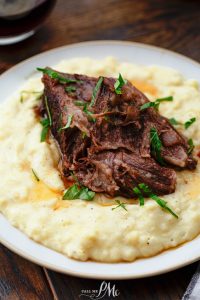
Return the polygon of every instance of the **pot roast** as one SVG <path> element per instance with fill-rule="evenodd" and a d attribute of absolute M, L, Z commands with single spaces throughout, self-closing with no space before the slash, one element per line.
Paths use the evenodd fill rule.
<path fill-rule="evenodd" d="M 187 169 L 193 170 L 197 165 L 190 152 L 187 140 L 169 123 L 168 119 L 160 115 L 158 111 L 153 107 L 141 110 L 141 106 L 149 101 L 145 95 L 133 86 L 130 82 L 126 82 L 121 89 L 121 93 L 117 94 L 114 87 L 116 79 L 104 77 L 97 78 L 74 74 L 75 75 L 56 72 L 61 77 L 43 75 L 44 90 L 43 103 L 40 110 L 42 117 L 51 114 L 51 132 L 59 147 L 62 159 L 62 175 L 69 180 L 76 180 L 82 185 L 96 192 L 103 192 L 111 196 L 121 195 L 130 198 L 135 198 L 133 190 L 140 183 L 145 183 L 154 192 L 159 195 L 174 193 L 176 185 L 176 170 Z M 156 133 L 161 143 L 160 155 L 152 148 L 152 130 Z"/>

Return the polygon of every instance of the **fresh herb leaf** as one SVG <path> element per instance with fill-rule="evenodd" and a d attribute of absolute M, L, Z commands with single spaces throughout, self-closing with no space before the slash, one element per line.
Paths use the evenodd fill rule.
<path fill-rule="evenodd" d="M 49 126 L 52 126 L 52 119 L 49 107 L 48 105 L 48 101 L 46 96 L 44 97 L 45 103 L 46 108 L 49 121 Z"/>
<path fill-rule="evenodd" d="M 95 87 L 92 94 L 92 98 L 89 106 L 91 107 L 92 105 L 93 107 L 96 97 L 97 94 L 99 89 L 100 89 L 101 86 L 103 81 L 103 77 L 102 76 L 100 77 L 99 78 Z"/>
<path fill-rule="evenodd" d="M 174 213 L 170 207 L 169 208 L 166 201 L 160 198 L 156 195 L 154 194 L 150 194 L 150 198 L 156 201 L 158 205 L 162 207 L 162 208 L 166 210 L 170 213 L 175 217 L 178 218 L 178 216 L 175 212 Z"/>
<path fill-rule="evenodd" d="M 58 130 L 59 133 L 61 130 L 64 130 L 70 127 L 73 117 L 73 116 L 71 113 L 68 117 L 68 119 L 66 125 Z"/>
<path fill-rule="evenodd" d="M 193 140 L 190 138 L 188 141 L 189 148 L 187 152 L 189 153 L 187 154 L 191 154 L 193 152 L 194 146 Z"/>
<path fill-rule="evenodd" d="M 78 198 L 80 191 L 80 190 L 77 184 L 74 184 L 66 190 L 65 191 L 63 196 L 63 200 L 71 200 L 78 199 Z"/>
<path fill-rule="evenodd" d="M 122 90 L 123 84 L 124 86 L 127 82 L 127 80 L 123 79 L 122 75 L 119 73 L 119 76 L 114 85 L 115 91 L 115 93 L 119 95 L 120 94 L 122 94 Z"/>
<path fill-rule="evenodd" d="M 57 72 L 53 70 L 45 68 L 37 68 L 37 70 L 43 72 L 45 74 L 46 74 L 53 79 L 57 79 L 61 84 L 70 83 L 80 82 L 79 80 L 71 79 L 70 78 L 66 78 L 62 76 Z"/>
<path fill-rule="evenodd" d="M 85 187 L 81 187 L 79 197 L 79 199 L 90 201 L 93 200 L 94 196 L 95 196 L 95 192 L 92 191 Z"/>
<path fill-rule="evenodd" d="M 29 94 L 36 94 L 37 96 L 36 95 L 35 100 L 39 100 L 41 98 L 42 94 L 42 92 L 40 91 L 28 91 L 24 90 L 20 92 L 20 102 L 23 103 L 24 101 L 24 95 Z"/>
<path fill-rule="evenodd" d="M 74 102 L 76 106 L 83 106 L 83 108 L 86 104 L 87 106 L 87 103 L 81 100 L 78 100 Z"/>
<path fill-rule="evenodd" d="M 173 101 L 173 96 L 166 96 L 168 97 L 158 98 L 154 101 L 157 102 L 159 102 L 157 103 L 168 101 Z"/>
<path fill-rule="evenodd" d="M 185 130 L 186 129 L 188 129 L 196 120 L 196 118 L 194 117 L 184 123 Z"/>
<path fill-rule="evenodd" d="M 68 93 L 75 92 L 76 91 L 76 87 L 74 86 L 67 86 L 65 89 L 66 92 Z"/>
<path fill-rule="evenodd" d="M 31 169 L 34 176 L 37 182 L 38 181 L 39 183 L 40 180 L 38 176 L 34 170 L 33 168 Z"/>
<path fill-rule="evenodd" d="M 146 193 L 150 193 L 151 191 L 149 187 L 147 187 L 149 186 L 144 183 L 141 183 L 138 185 L 140 189 Z"/>
<path fill-rule="evenodd" d="M 141 182 L 138 186 L 133 189 L 134 193 L 138 196 L 140 202 L 140 197 L 143 197 L 143 193 L 144 193 L 150 198 L 156 201 L 158 205 L 162 207 L 162 208 L 166 210 L 170 213 L 175 217 L 178 218 L 178 216 L 174 211 L 173 213 L 172 209 L 168 206 L 166 201 L 160 198 L 156 195 L 152 193 L 151 189 L 146 184 L 142 183 Z M 144 205 L 143 203 L 142 205 Z"/>
<path fill-rule="evenodd" d="M 173 101 L 173 96 L 167 96 L 169 97 L 159 98 L 157 99 L 153 102 L 148 102 L 144 104 L 140 107 L 140 110 L 142 110 L 146 109 L 150 107 L 154 107 L 157 111 L 159 108 L 159 106 L 161 102 L 168 101 Z"/>
<path fill-rule="evenodd" d="M 79 187 L 77 183 L 70 187 L 65 191 L 63 196 L 63 200 L 73 200 L 78 199 L 90 201 L 93 200 L 94 196 L 95 196 L 95 192 L 92 191 L 85 187 Z"/>
<path fill-rule="evenodd" d="M 78 100 L 74 102 L 76 106 L 83 106 L 83 112 L 87 114 L 89 118 L 92 122 L 95 122 L 96 120 L 93 115 L 93 113 L 88 110 L 88 103 L 85 102 L 81 100 Z"/>
<path fill-rule="evenodd" d="M 89 120 L 92 120 L 90 121 L 95 122 L 96 120 L 96 119 L 93 115 L 93 113 L 88 110 L 87 106 L 86 105 L 83 109 L 83 110 L 88 116 Z"/>
<path fill-rule="evenodd" d="M 171 125 L 178 125 L 181 123 L 179 122 L 174 118 L 170 118 L 169 121 Z"/>
<path fill-rule="evenodd" d="M 157 161 L 161 163 L 162 164 L 164 163 L 162 157 L 161 158 L 161 153 L 162 143 L 159 137 L 157 130 L 155 128 L 151 128 L 150 133 L 150 137 L 151 149 L 154 156 L 156 157 Z"/>
<path fill-rule="evenodd" d="M 142 194 L 142 193 L 138 187 L 134 187 L 136 188 L 133 188 L 133 191 L 139 199 L 140 205 L 140 206 L 144 206 L 144 198 Z"/>
<path fill-rule="evenodd" d="M 140 107 L 140 110 L 144 110 L 151 107 L 155 107 L 156 109 L 157 106 L 155 102 L 148 102 L 144 104 Z"/>
<path fill-rule="evenodd" d="M 40 122 L 43 127 L 41 134 L 41 136 L 40 141 L 43 142 L 46 140 L 50 126 L 50 123 L 48 118 L 46 118 L 40 121 Z"/>
<path fill-rule="evenodd" d="M 44 119 L 43 119 L 40 121 L 41 125 L 45 127 L 49 127 L 50 125 L 49 120 L 50 119 L 46 118 Z"/>
<path fill-rule="evenodd" d="M 126 207 L 125 206 L 126 203 L 121 202 L 120 200 L 119 200 L 114 201 L 118 204 L 116 207 L 112 208 L 112 210 L 116 209 L 120 207 L 127 211 Z"/>

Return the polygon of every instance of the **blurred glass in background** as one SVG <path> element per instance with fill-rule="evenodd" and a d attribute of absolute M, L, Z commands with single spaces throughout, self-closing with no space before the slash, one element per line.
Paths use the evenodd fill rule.
<path fill-rule="evenodd" d="M 5 45 L 15 43 L 20 41 L 29 37 L 34 33 L 47 17 L 50 13 L 56 2 L 56 0 L 0 0 L 0 45 Z"/>

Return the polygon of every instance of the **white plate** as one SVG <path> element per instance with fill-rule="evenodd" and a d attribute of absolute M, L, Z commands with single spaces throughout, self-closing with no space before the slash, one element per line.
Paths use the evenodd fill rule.
<path fill-rule="evenodd" d="M 8 221 L 0 214 L 0 241 L 10 249 L 31 261 L 54 270 L 68 274 L 84 277 L 92 278 L 111 279 L 119 279 L 136 278 L 150 276 L 170 271 L 196 261 L 200 259 L 200 237 L 177 248 L 162 253 L 153 257 L 145 259 L 140 259 L 131 263 L 119 263 L 113 264 L 90 262 L 81 262 L 70 259 L 31 240 L 18 230 L 10 225 Z M 12 68 L 0 76 L 0 80 L 1 102 L 7 99 L 27 78 L 33 74 L 36 67 L 56 64 L 58 62 L 63 59 L 67 59 L 75 57 L 82 57 L 86 56 L 94 58 L 101 58 L 112 55 L 123 61 L 141 64 L 157 64 L 172 67 L 178 70 L 187 78 L 196 78 L 200 83 L 200 64 L 197 63 L 181 55 L 162 49 L 142 44 L 128 42 L 114 41 L 94 41 L 66 46 L 51 50 L 28 59 Z"/>

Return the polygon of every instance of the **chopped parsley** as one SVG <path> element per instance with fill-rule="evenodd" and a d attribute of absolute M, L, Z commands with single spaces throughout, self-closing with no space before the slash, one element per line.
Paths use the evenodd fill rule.
<path fill-rule="evenodd" d="M 68 117 L 68 118 L 67 122 L 65 126 L 60 128 L 58 131 L 59 132 L 62 130 L 64 130 L 70 127 L 70 126 L 72 122 L 73 116 L 71 113 Z"/>
<path fill-rule="evenodd" d="M 151 150 L 153 154 L 159 163 L 163 164 L 164 163 L 162 157 L 161 158 L 161 153 L 162 143 L 159 137 L 157 130 L 155 128 L 151 128 L 150 131 L 150 136 Z"/>
<path fill-rule="evenodd" d="M 101 86 L 103 81 L 103 77 L 102 76 L 100 77 L 99 78 L 95 87 L 92 94 L 92 98 L 90 103 L 89 105 L 90 107 L 93 106 L 98 92 Z"/>
<path fill-rule="evenodd" d="M 157 99 L 153 102 L 148 102 L 144 104 L 140 107 L 140 110 L 143 110 L 148 108 L 150 107 L 154 107 L 157 111 L 159 108 L 159 106 L 161 102 L 169 101 L 173 101 L 173 96 L 167 96 L 169 97 L 159 98 Z"/>
<path fill-rule="evenodd" d="M 89 118 L 92 122 L 95 122 L 96 120 L 93 115 L 93 113 L 88 110 L 88 103 L 85 102 L 81 100 L 78 100 L 74 102 L 76 106 L 81 106 L 83 107 L 83 111 Z"/>
<path fill-rule="evenodd" d="M 94 196 L 95 196 L 95 192 L 92 191 L 85 187 L 81 186 L 81 187 L 76 183 L 72 185 L 72 186 L 65 190 L 63 197 L 63 200 L 72 200 L 79 199 L 89 201 L 93 200 Z"/>
<path fill-rule="evenodd" d="M 65 191 L 63 196 L 63 200 L 71 200 L 78 199 L 79 194 L 80 190 L 81 189 L 79 189 L 77 184 L 74 184 L 66 190 Z"/>
<path fill-rule="evenodd" d="M 127 80 L 123 79 L 122 75 L 119 73 L 119 76 L 114 85 L 115 91 L 115 93 L 119 95 L 122 94 L 122 88 L 127 82 Z"/>
<path fill-rule="evenodd" d="M 66 87 L 65 86 L 65 90 L 67 93 L 71 93 L 76 91 L 76 87 L 71 85 Z"/>
<path fill-rule="evenodd" d="M 168 206 L 166 201 L 160 198 L 156 195 L 155 194 L 151 194 L 150 197 L 151 199 L 155 200 L 157 204 L 161 207 L 166 210 L 175 217 L 178 218 L 178 215 L 174 212 L 173 211 L 169 206 Z"/>
<path fill-rule="evenodd" d="M 126 207 L 125 206 L 126 203 L 121 202 L 120 200 L 119 200 L 114 201 L 118 204 L 116 207 L 112 208 L 112 210 L 116 209 L 120 207 L 127 211 Z"/>
<path fill-rule="evenodd" d="M 191 154 L 193 152 L 194 146 L 193 140 L 190 138 L 188 141 L 189 148 L 187 152 L 189 153 L 187 154 Z"/>
<path fill-rule="evenodd" d="M 38 176 L 34 170 L 33 168 L 31 169 L 35 179 L 36 179 L 37 182 L 41 181 L 40 180 Z"/>
<path fill-rule="evenodd" d="M 186 129 L 188 129 L 196 120 L 196 118 L 194 117 L 184 123 L 185 130 Z"/>
<path fill-rule="evenodd" d="M 166 201 L 160 198 L 152 192 L 150 188 L 146 184 L 142 183 L 141 182 L 138 186 L 138 187 L 133 188 L 133 192 L 134 192 L 136 196 L 138 196 L 140 203 L 142 198 L 142 204 L 139 206 L 144 205 L 144 199 L 143 192 L 147 196 L 155 201 L 156 201 L 157 204 L 165 210 L 167 211 L 175 217 L 178 218 L 178 215 L 168 206 Z"/>
<path fill-rule="evenodd" d="M 57 79 L 59 82 L 59 83 L 63 84 L 68 83 L 73 83 L 80 82 L 80 80 L 73 79 L 67 78 L 66 78 L 62 76 L 57 72 L 53 70 L 45 68 L 37 68 L 37 70 L 43 72 L 45 74 L 46 74 L 53 79 Z"/>
<path fill-rule="evenodd" d="M 142 193 L 138 187 L 134 187 L 133 190 L 135 194 L 138 198 L 140 203 L 140 206 L 144 206 L 144 198 L 142 194 Z"/>
<path fill-rule="evenodd" d="M 49 126 L 52 126 L 52 119 L 50 111 L 48 104 L 48 101 L 46 95 L 44 99 L 45 100 L 45 104 L 46 108 L 49 121 Z"/>
<path fill-rule="evenodd" d="M 49 130 L 52 125 L 52 119 L 50 111 L 48 104 L 47 98 L 46 95 L 44 99 L 47 113 L 47 117 L 41 120 L 40 122 L 43 128 L 42 129 L 40 141 L 43 142 L 46 140 Z"/>
<path fill-rule="evenodd" d="M 179 122 L 174 118 L 170 118 L 169 121 L 171 125 L 178 125 L 181 123 Z"/>
<path fill-rule="evenodd" d="M 76 106 L 83 106 L 83 107 L 89 103 L 87 103 L 81 100 L 77 100 L 74 102 Z"/>
<path fill-rule="evenodd" d="M 40 141 L 43 142 L 46 140 L 49 130 L 50 126 L 50 123 L 48 118 L 46 118 L 40 121 L 40 122 L 43 128 L 42 129 Z"/>

